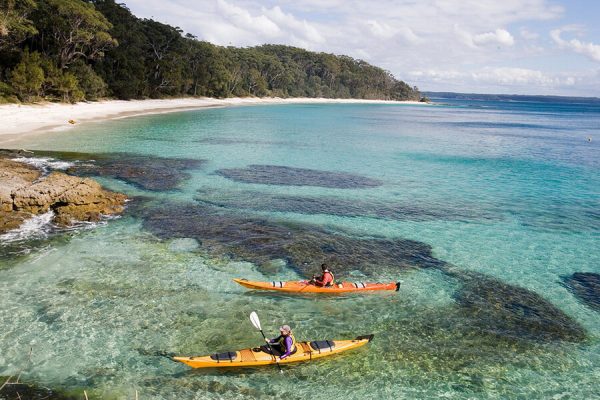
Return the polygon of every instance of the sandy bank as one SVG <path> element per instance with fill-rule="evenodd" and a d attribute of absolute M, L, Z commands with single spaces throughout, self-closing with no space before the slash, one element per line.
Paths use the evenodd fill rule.
<path fill-rule="evenodd" d="M 0 106 L 0 143 L 5 143 L 16 139 L 22 134 L 44 131 L 50 132 L 56 130 L 68 129 L 84 122 L 141 115 L 181 111 L 209 107 L 272 104 L 313 103 L 317 104 L 334 103 L 389 104 L 424 104 L 417 102 L 405 102 L 374 100 L 306 98 L 292 98 L 288 99 L 272 98 L 231 98 L 225 99 L 203 98 L 182 98 L 180 99 L 146 100 L 134 100 L 130 101 L 114 100 L 86 103 L 69 104 L 55 103 L 47 103 L 36 105 L 21 105 L 13 104 Z M 74 125 L 69 123 L 69 119 L 75 121 Z"/>

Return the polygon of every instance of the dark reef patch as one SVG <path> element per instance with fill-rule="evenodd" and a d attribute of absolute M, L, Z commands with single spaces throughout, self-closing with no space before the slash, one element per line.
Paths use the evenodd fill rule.
<path fill-rule="evenodd" d="M 572 359 L 573 346 L 569 343 L 543 342 L 528 340 L 515 336 L 499 336 L 480 329 L 479 325 L 472 325 L 470 317 L 459 307 L 450 304 L 439 307 L 411 303 L 411 299 L 405 298 L 392 306 L 387 308 L 371 304 L 364 306 L 359 305 L 355 313 L 361 315 L 364 326 L 375 332 L 393 332 L 393 335 L 378 335 L 378 346 L 386 350 L 378 356 L 382 363 L 393 363 L 396 368 L 406 372 L 406 380 L 422 381 L 425 386 L 433 380 L 437 382 L 445 382 L 455 388 L 463 398 L 486 398 L 497 381 L 507 379 L 511 371 L 532 367 L 537 369 L 541 366 L 547 371 L 564 371 L 567 364 L 576 368 L 577 361 Z M 394 311 L 394 318 L 381 319 L 376 316 Z M 373 375 L 373 379 L 377 379 L 376 372 L 368 371 Z M 337 322 L 339 329 L 343 329 L 342 322 Z"/>
<path fill-rule="evenodd" d="M 10 377 L 0 376 L 0 386 L 4 385 L 0 391 L 0 400 L 76 400 L 83 398 L 83 394 L 75 395 L 66 394 L 53 389 L 28 383 L 16 383 L 16 377 Z"/>
<path fill-rule="evenodd" d="M 97 156 L 93 162 L 78 164 L 68 169 L 67 173 L 86 176 L 104 176 L 113 177 L 135 185 L 145 190 L 162 191 L 175 189 L 185 180 L 191 176 L 185 170 L 195 169 L 201 166 L 205 161 L 200 160 L 167 158 L 150 156 L 146 156 L 124 153 L 105 153 Z"/>
<path fill-rule="evenodd" d="M 291 267 L 308 276 L 313 273 L 320 263 L 327 262 L 337 271 L 346 274 L 355 269 L 367 274 L 386 268 L 392 267 L 398 270 L 439 266 L 444 263 L 432 257 L 430 246 L 419 242 L 403 239 L 358 238 L 328 231 L 318 226 L 294 223 L 287 223 L 220 212 L 216 208 L 189 204 L 167 204 L 155 207 L 139 208 L 137 211 L 144 220 L 143 226 L 162 239 L 185 237 L 195 238 L 207 250 L 213 254 L 263 265 L 273 260 L 282 259 Z"/>
<path fill-rule="evenodd" d="M 196 198 L 199 202 L 223 208 L 232 208 L 259 211 L 292 212 L 304 214 L 323 214 L 347 217 L 365 217 L 396 220 L 426 221 L 433 220 L 466 220 L 481 219 L 490 220 L 494 218 L 492 213 L 474 210 L 471 206 L 456 208 L 444 208 L 423 207 L 413 204 L 386 203 L 379 201 L 371 201 L 330 197 L 311 197 L 280 195 L 251 191 L 242 192 L 226 191 L 199 190 Z"/>
<path fill-rule="evenodd" d="M 500 337 L 532 340 L 542 342 L 548 342 L 558 340 L 574 342 L 579 342 L 585 339 L 586 333 L 582 326 L 573 319 L 539 295 L 529 290 L 504 283 L 494 278 L 477 273 L 452 271 L 452 275 L 462 281 L 462 287 L 455 296 L 458 303 L 469 319 L 469 323 L 485 333 Z"/>
<path fill-rule="evenodd" d="M 574 200 L 571 205 L 557 204 L 551 204 L 543 209 L 531 210 L 514 210 L 508 206 L 507 211 L 519 216 L 522 225 L 541 230 L 556 230 L 568 232 L 600 232 L 600 211 L 597 201 Z"/>
<path fill-rule="evenodd" d="M 570 290 L 577 299 L 596 311 L 600 312 L 600 274 L 588 272 L 578 272 L 568 276 L 562 277 L 563 285 Z"/>
<path fill-rule="evenodd" d="M 189 179 L 190 175 L 186 170 L 197 169 L 204 164 L 205 160 L 184 159 L 159 157 L 127 153 L 91 153 L 47 151 L 0 150 L 0 156 L 15 157 L 19 156 L 34 157 L 49 157 L 60 160 L 78 162 L 73 166 L 68 168 L 66 172 L 72 175 L 110 177 L 125 181 L 143 189 L 153 191 L 163 191 L 176 189 L 184 180 Z"/>
<path fill-rule="evenodd" d="M 314 186 L 345 189 L 358 188 L 368 188 L 380 186 L 384 184 L 379 180 L 354 174 L 342 172 L 322 171 L 310 169 L 289 167 L 285 166 L 263 165 L 250 165 L 244 168 L 221 169 L 216 171 L 217 174 L 235 181 L 247 183 L 253 183 L 275 185 L 300 186 Z"/>
<path fill-rule="evenodd" d="M 44 323 L 49 326 L 60 320 L 62 314 L 58 313 L 59 312 L 52 311 L 52 307 L 49 305 L 39 305 L 35 310 L 36 321 Z"/>
<path fill-rule="evenodd" d="M 412 240 L 356 237 L 311 224 L 286 222 L 243 215 L 209 206 L 171 203 L 154 206 L 149 203 L 136 209 L 136 214 L 143 219 L 143 227 L 162 239 L 187 237 L 195 238 L 210 255 L 251 262 L 266 268 L 274 260 L 285 260 L 288 266 L 305 276 L 310 276 L 322 261 L 329 263 L 338 274 L 346 279 L 358 271 L 366 276 L 373 276 L 383 271 L 403 271 L 422 268 L 437 268 L 455 280 L 460 287 L 455 294 L 457 306 L 457 318 L 471 326 L 469 332 L 508 342 L 530 341 L 544 343 L 558 340 L 579 342 L 585 339 L 587 333 L 577 322 L 539 295 L 526 289 L 510 285 L 485 275 L 461 270 L 434 257 L 429 245 Z"/>

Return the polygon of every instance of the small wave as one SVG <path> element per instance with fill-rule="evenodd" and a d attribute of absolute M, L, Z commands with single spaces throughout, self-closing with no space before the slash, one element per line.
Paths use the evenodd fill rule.
<path fill-rule="evenodd" d="M 59 232 L 81 231 L 84 230 L 91 230 L 97 227 L 106 225 L 109 221 L 118 219 L 121 217 L 118 215 L 101 215 L 101 220 L 96 222 L 86 221 L 79 221 L 73 220 L 69 226 L 61 227 L 55 230 Z"/>
<path fill-rule="evenodd" d="M 52 158 L 47 158 L 39 157 L 41 158 L 33 157 L 19 157 L 12 160 L 30 165 L 31 165 L 42 170 L 45 174 L 51 170 L 65 170 L 75 165 L 73 162 L 69 162 L 56 160 Z"/>
<path fill-rule="evenodd" d="M 4 234 L 0 235 L 0 245 L 6 245 L 29 240 L 47 239 L 51 234 L 56 233 L 76 232 L 90 230 L 100 226 L 106 225 L 109 221 L 119 219 L 121 216 L 109 215 L 102 215 L 101 220 L 97 222 L 81 221 L 73 221 L 71 225 L 67 226 L 57 226 L 52 221 L 54 217 L 55 213 L 51 210 L 46 213 L 34 216 L 24 221 L 20 227 L 9 231 Z"/>
<path fill-rule="evenodd" d="M 34 216 L 31 218 L 24 221 L 19 228 L 11 230 L 4 234 L 0 235 L 0 240 L 2 244 L 5 244 L 30 239 L 47 237 L 53 226 L 52 221 L 54 214 L 53 210 L 46 213 Z"/>

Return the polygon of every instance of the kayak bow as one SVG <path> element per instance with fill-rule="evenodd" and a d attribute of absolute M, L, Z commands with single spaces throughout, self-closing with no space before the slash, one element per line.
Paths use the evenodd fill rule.
<path fill-rule="evenodd" d="M 321 287 L 308 283 L 308 281 L 273 281 L 269 282 L 251 281 L 244 279 L 233 279 L 233 281 L 249 289 L 264 290 L 271 290 L 290 293 L 295 293 L 299 292 L 306 293 L 342 293 L 355 292 L 391 290 L 399 291 L 400 286 L 400 282 L 378 283 L 350 282 L 345 282 L 337 283 L 330 287 Z"/>
<path fill-rule="evenodd" d="M 270 365 L 276 363 L 274 356 L 269 351 L 264 345 L 260 347 L 245 349 L 237 351 L 212 354 L 213 355 L 187 357 L 179 356 L 173 357 L 173 360 L 183 363 L 193 368 L 216 368 L 249 367 Z M 281 364 L 305 361 L 331 356 L 340 353 L 360 347 L 368 343 L 373 339 L 374 335 L 359 336 L 352 340 L 327 340 L 307 342 L 298 342 L 296 351 L 286 358 L 278 361 Z"/>

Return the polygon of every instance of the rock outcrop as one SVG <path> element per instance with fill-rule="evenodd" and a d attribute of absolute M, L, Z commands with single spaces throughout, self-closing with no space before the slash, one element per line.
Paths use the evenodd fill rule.
<path fill-rule="evenodd" d="M 0 159 L 0 233 L 18 227 L 26 218 L 52 210 L 55 214 L 54 222 L 60 225 L 68 225 L 76 221 L 98 221 L 102 215 L 122 213 L 126 199 L 125 195 L 104 190 L 98 183 L 91 179 L 72 176 L 59 172 L 53 172 L 46 176 L 42 176 L 41 172 L 35 168 L 25 164 L 7 159 Z"/>

